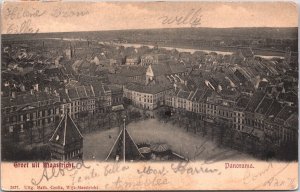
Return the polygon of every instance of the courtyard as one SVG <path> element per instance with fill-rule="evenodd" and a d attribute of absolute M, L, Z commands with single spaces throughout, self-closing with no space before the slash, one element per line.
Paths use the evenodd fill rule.
<path fill-rule="evenodd" d="M 169 146 L 172 151 L 186 158 L 191 161 L 203 160 L 208 162 L 212 162 L 229 159 L 239 160 L 248 159 L 254 159 L 248 155 L 229 148 L 218 147 L 218 146 L 207 138 L 196 135 L 191 132 L 188 132 L 184 129 L 170 123 L 165 123 L 161 122 L 156 119 L 148 119 L 135 122 L 133 122 L 127 125 L 127 129 L 136 144 L 147 143 L 163 143 Z M 84 146 L 83 150 L 84 154 L 83 156 L 85 160 L 93 160 L 104 161 L 115 141 L 120 131 L 120 127 L 115 127 L 113 128 L 85 134 L 84 137 Z"/>

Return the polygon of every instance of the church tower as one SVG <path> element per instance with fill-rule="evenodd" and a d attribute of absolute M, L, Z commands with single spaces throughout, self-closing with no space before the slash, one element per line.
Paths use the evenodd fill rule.
<path fill-rule="evenodd" d="M 83 137 L 79 129 L 76 125 L 73 120 L 68 113 L 65 113 L 63 117 L 58 125 L 49 141 L 50 148 L 51 154 L 51 159 L 54 160 L 60 160 L 64 161 L 73 160 L 77 160 L 82 159 L 83 153 Z"/>

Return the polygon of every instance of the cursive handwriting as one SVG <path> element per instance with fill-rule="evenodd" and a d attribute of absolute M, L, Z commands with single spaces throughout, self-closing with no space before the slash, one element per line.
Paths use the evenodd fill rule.
<path fill-rule="evenodd" d="M 296 178 L 287 178 L 279 179 L 275 177 L 271 177 L 270 179 L 263 184 L 263 186 L 267 186 L 269 187 L 276 188 L 286 186 L 291 190 L 296 189 L 297 185 L 297 181 Z"/>
<path fill-rule="evenodd" d="M 132 180 L 128 181 L 123 181 L 121 177 L 118 177 L 117 180 L 114 181 L 110 184 L 106 184 L 105 187 L 107 189 L 121 190 L 136 189 L 142 189 L 146 187 L 157 187 L 169 184 L 168 179 L 165 177 L 161 177 L 155 176 L 152 178 L 147 177 L 143 177 L 141 174 L 140 177 L 137 179 Z"/>
<path fill-rule="evenodd" d="M 46 14 L 48 12 L 44 10 L 43 11 L 35 8 L 24 9 L 22 8 L 14 7 L 10 8 L 10 7 L 6 9 L 6 14 L 4 14 L 4 16 L 6 19 L 15 20 L 23 18 L 35 18 L 40 17 Z"/>
<path fill-rule="evenodd" d="M 86 166 L 83 161 L 79 161 L 81 162 L 77 162 L 74 167 L 68 168 L 54 167 L 50 169 L 46 168 L 46 167 L 44 168 L 42 173 L 38 180 L 34 179 L 31 179 L 31 183 L 36 186 L 40 184 L 43 181 L 48 181 L 52 179 L 60 176 L 64 176 L 65 175 L 65 171 L 67 171 L 69 172 L 73 170 L 78 170 L 83 168 L 88 169 L 90 168 L 90 166 Z"/>
<path fill-rule="evenodd" d="M 39 32 L 39 28 L 33 27 L 31 23 L 31 19 L 30 19 L 23 21 L 20 25 L 16 24 L 13 23 L 8 25 L 7 32 L 7 34 L 12 34 L 29 33 L 37 33 Z"/>
<path fill-rule="evenodd" d="M 106 176 L 110 174 L 118 173 L 119 172 L 123 172 L 129 169 L 129 166 L 122 165 L 122 167 L 117 161 L 116 163 L 110 164 L 105 166 L 104 172 L 104 176 Z"/>
<path fill-rule="evenodd" d="M 34 34 L 39 32 L 40 30 L 35 21 L 37 19 L 47 18 L 49 17 L 60 18 L 83 17 L 91 13 L 90 12 L 90 11 L 86 9 L 77 9 L 79 10 L 66 9 L 60 8 L 62 7 L 46 10 L 44 10 L 33 7 L 24 8 L 16 7 L 7 7 L 4 12 L 4 19 L 5 17 L 7 23 L 6 26 L 6 33 L 9 34 L 13 34 L 32 33 Z"/>
<path fill-rule="evenodd" d="M 172 169 L 174 173 L 186 174 L 190 175 L 201 174 L 201 173 L 206 174 L 206 173 L 208 174 L 217 173 L 219 176 L 221 173 L 218 169 L 205 167 L 199 166 L 200 167 L 195 167 L 189 166 L 189 162 L 179 162 L 177 163 L 172 163 L 171 165 L 171 169 Z"/>
<path fill-rule="evenodd" d="M 158 18 L 162 23 L 164 25 L 169 25 L 173 24 L 178 25 L 189 25 L 192 27 L 196 27 L 200 25 L 201 24 L 202 16 L 201 14 L 200 16 L 201 10 L 201 8 L 197 9 L 191 9 L 186 15 L 182 16 L 178 16 L 178 15 L 173 17 L 171 16 L 165 16 L 167 15 Z"/>
<path fill-rule="evenodd" d="M 61 8 L 57 8 L 53 10 L 50 14 L 52 16 L 57 18 L 58 17 L 80 17 L 88 15 L 90 12 L 87 10 L 65 10 Z"/>
<path fill-rule="evenodd" d="M 89 180 L 93 179 L 97 177 L 100 177 L 100 175 L 93 167 L 88 173 L 84 175 L 81 174 L 80 175 L 78 170 L 75 170 L 73 174 L 72 172 L 70 175 L 72 178 L 72 185 L 79 183 L 88 181 Z"/>
<path fill-rule="evenodd" d="M 156 175 L 160 175 L 164 176 L 169 172 L 164 168 L 166 167 L 163 167 L 159 169 L 152 168 L 149 164 L 149 166 L 145 166 L 141 169 L 137 169 L 137 173 L 140 175 L 152 175 L 150 174 Z"/>
<path fill-rule="evenodd" d="M 243 179 L 243 183 L 246 184 L 250 183 L 254 181 L 255 181 L 261 177 L 262 177 L 268 173 L 273 167 L 273 166 L 272 162 L 270 162 L 267 167 L 258 172 L 259 173 L 251 174 L 251 173 L 250 169 L 247 169 L 247 171 L 244 176 Z"/>
<path fill-rule="evenodd" d="M 255 189 L 253 190 L 258 189 L 262 186 L 271 186 L 272 182 L 273 184 L 274 179 L 278 179 L 276 177 L 286 169 L 290 164 L 291 163 L 288 163 L 285 165 L 280 169 L 278 170 L 279 169 L 275 169 L 279 171 L 277 171 L 273 174 L 272 175 L 271 177 L 267 177 L 270 179 L 264 180 L 263 179 L 263 183 L 258 185 L 254 188 Z M 277 185 L 277 187 L 280 186 L 282 185 Z"/>
<path fill-rule="evenodd" d="M 60 8 L 62 7 L 46 10 L 42 10 L 32 7 L 34 8 L 29 8 L 25 9 L 17 7 L 8 7 L 4 15 L 5 18 L 11 20 L 17 20 L 25 18 L 26 19 L 42 17 L 42 16 L 47 15 L 57 18 L 58 17 L 82 17 L 87 15 L 90 14 L 90 11 L 86 9 L 80 10 L 81 9 L 76 10 L 66 9 Z"/>

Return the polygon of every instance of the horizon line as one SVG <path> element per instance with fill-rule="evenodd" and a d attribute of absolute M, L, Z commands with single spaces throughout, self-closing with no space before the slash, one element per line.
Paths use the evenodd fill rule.
<path fill-rule="evenodd" d="M 2 33 L 2 35 L 35 35 L 42 34 L 61 33 L 72 33 L 89 32 L 100 32 L 119 31 L 123 31 L 142 30 L 169 30 L 188 29 L 228 29 L 241 29 L 260 28 L 277 29 L 281 29 L 294 28 L 298 29 L 298 26 L 290 27 L 276 27 L 258 26 L 254 26 L 252 27 L 187 27 L 169 28 L 142 28 L 124 29 L 112 29 L 102 30 L 80 31 L 60 31 L 54 32 L 56 31 L 47 32 L 29 33 Z"/>

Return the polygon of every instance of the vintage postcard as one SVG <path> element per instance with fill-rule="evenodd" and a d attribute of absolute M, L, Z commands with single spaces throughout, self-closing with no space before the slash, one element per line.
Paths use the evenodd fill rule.
<path fill-rule="evenodd" d="M 294 2 L 283 1 L 269 2 L 218 1 L 203 2 L 199 1 L 161 2 L 121 2 L 3 1 L 1 7 L 1 189 L 6 191 L 76 191 L 169 190 L 296 190 L 298 186 L 298 5 Z"/>

